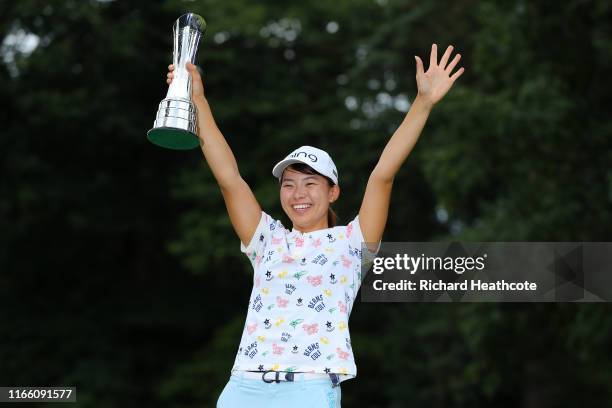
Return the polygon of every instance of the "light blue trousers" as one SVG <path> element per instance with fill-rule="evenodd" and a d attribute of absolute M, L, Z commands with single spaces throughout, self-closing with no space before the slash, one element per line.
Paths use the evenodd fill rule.
<path fill-rule="evenodd" d="M 331 379 L 302 379 L 300 373 L 296 373 L 294 382 L 266 383 L 260 379 L 244 378 L 241 373 L 233 374 L 220 395 L 217 404 L 217 408 L 326 408 L 341 408 L 341 386 L 332 387 Z"/>

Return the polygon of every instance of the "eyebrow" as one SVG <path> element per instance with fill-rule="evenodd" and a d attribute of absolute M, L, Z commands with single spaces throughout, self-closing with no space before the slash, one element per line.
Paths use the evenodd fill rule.
<path fill-rule="evenodd" d="M 314 176 L 312 175 L 310 176 L 305 177 L 301 180 L 313 179 L 316 180 L 318 179 Z M 283 182 L 288 181 L 295 181 L 294 179 L 285 177 L 283 180 Z"/>

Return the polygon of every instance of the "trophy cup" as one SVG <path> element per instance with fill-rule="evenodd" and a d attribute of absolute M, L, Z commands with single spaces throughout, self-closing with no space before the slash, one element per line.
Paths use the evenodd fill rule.
<path fill-rule="evenodd" d="M 173 25 L 173 36 L 174 42 L 173 53 L 174 77 L 168 89 L 166 97 L 159 105 L 156 118 L 152 129 L 147 132 L 147 137 L 150 142 L 159 146 L 170 149 L 183 150 L 191 149 L 200 145 L 196 127 L 196 108 L 191 99 L 192 81 L 186 66 L 187 62 L 195 63 L 195 58 L 200 40 L 206 29 L 206 23 L 203 17 L 189 12 L 179 17 Z"/>

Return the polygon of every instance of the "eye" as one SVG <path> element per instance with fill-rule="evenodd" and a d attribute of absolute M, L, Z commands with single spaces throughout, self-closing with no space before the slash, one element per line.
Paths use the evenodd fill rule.
<path fill-rule="evenodd" d="M 316 185 L 316 183 L 311 182 L 306 184 L 308 186 L 312 185 Z"/>

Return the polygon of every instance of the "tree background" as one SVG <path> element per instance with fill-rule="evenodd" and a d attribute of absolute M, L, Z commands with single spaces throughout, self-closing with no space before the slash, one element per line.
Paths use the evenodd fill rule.
<path fill-rule="evenodd" d="M 228 378 L 243 327 L 252 273 L 229 223 L 218 188 L 199 150 L 181 152 L 159 149 L 144 137 L 166 92 L 165 76 L 172 49 L 171 24 L 186 10 L 203 14 L 209 25 L 198 56 L 214 116 L 238 159 L 240 170 L 266 211 L 285 221 L 270 167 L 291 150 L 305 143 L 323 147 L 335 158 L 341 177 L 342 197 L 336 208 L 343 223 L 356 215 L 368 176 L 389 137 L 400 124 L 416 94 L 414 54 L 427 57 L 431 43 L 456 45 L 467 71 L 432 114 L 419 143 L 397 177 L 384 241 L 466 240 L 489 241 L 609 241 L 612 222 L 611 66 L 612 62 L 612 6 L 607 1 L 527 2 L 348 0 L 322 2 L 176 1 L 18 1 L 0 3 L 0 99 L 0 153 L 0 384 L 8 386 L 77 385 L 79 407 L 212 407 Z M 356 302 L 351 318 L 351 330 L 359 377 L 342 385 L 342 400 L 345 407 L 558 407 L 606 405 L 612 401 L 612 315 L 607 304 L 379 304 Z"/>

